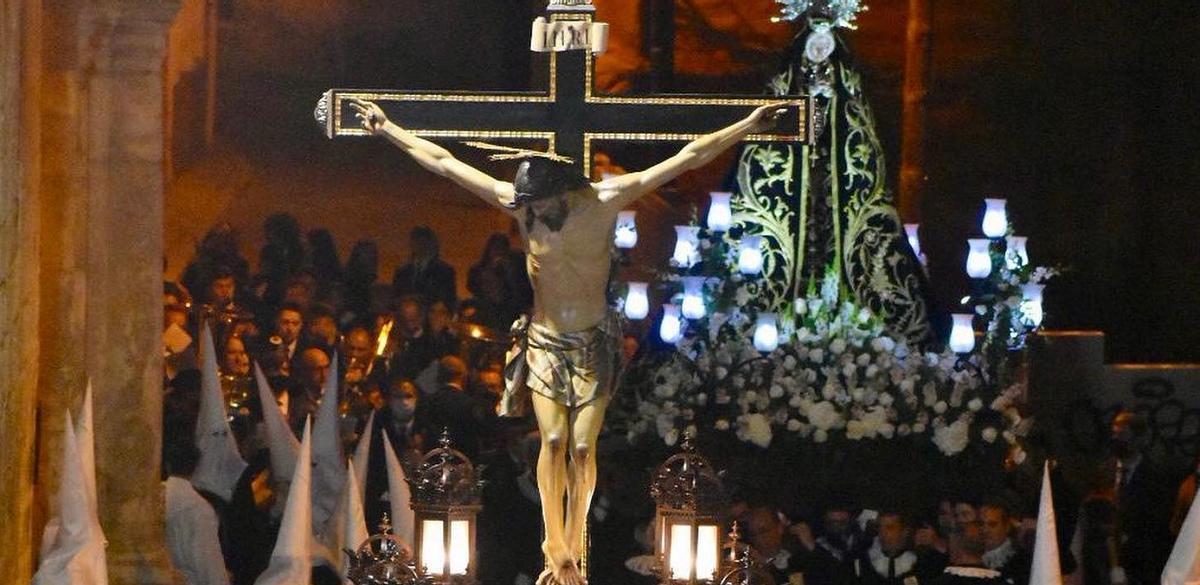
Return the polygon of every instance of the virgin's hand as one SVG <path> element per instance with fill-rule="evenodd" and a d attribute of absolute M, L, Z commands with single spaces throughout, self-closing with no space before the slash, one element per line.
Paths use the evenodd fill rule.
<path fill-rule="evenodd" d="M 378 105 L 372 102 L 358 99 L 354 99 L 349 102 L 350 106 L 355 110 L 357 118 L 365 129 L 371 133 L 376 135 L 381 133 L 388 120 L 386 115 Z"/>

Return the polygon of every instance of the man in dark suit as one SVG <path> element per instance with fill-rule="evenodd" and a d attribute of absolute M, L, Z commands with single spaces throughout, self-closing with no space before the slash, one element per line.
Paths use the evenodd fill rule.
<path fill-rule="evenodd" d="M 438 357 L 435 352 L 434 341 L 426 325 L 426 314 L 424 308 L 416 296 L 409 296 L 400 300 L 396 313 L 396 326 L 392 333 L 395 345 L 388 369 L 393 375 L 417 381 L 420 374 Z M 424 392 L 429 388 L 422 388 Z"/>
<path fill-rule="evenodd" d="M 982 522 L 982 538 L 985 550 L 981 559 L 986 568 L 997 571 L 1003 576 L 1004 580 L 1012 585 L 1024 585 L 1028 582 L 1032 559 L 1031 554 L 1019 544 L 1012 534 L 1014 526 L 1009 505 L 1000 497 L 994 496 L 987 499 L 980 508 L 980 515 Z"/>
<path fill-rule="evenodd" d="M 911 521 L 900 510 L 885 510 L 879 513 L 877 524 L 877 535 L 869 547 L 865 548 L 850 564 L 854 582 L 863 585 L 917 585 L 930 582 L 934 578 L 941 574 L 946 565 L 946 557 L 935 550 L 913 551 Z"/>
<path fill-rule="evenodd" d="M 396 270 L 393 280 L 393 287 L 396 298 L 408 295 L 417 295 L 427 303 L 435 299 L 444 301 L 448 307 L 453 308 L 457 306 L 456 278 L 454 269 L 439 258 L 439 243 L 436 235 L 428 226 L 419 226 L 410 231 L 410 261 Z"/>
<path fill-rule="evenodd" d="M 1169 528 L 1172 502 L 1171 481 L 1147 454 L 1149 435 L 1146 420 L 1130 411 L 1120 411 L 1112 422 L 1110 448 L 1114 473 L 1117 534 L 1121 566 L 1130 585 L 1149 585 L 1157 583 L 1172 546 L 1172 540 Z"/>
<path fill-rule="evenodd" d="M 950 562 L 942 574 L 932 578 L 930 582 L 936 585 L 1004 585 L 1012 583 L 1002 576 L 1000 571 L 986 567 L 983 559 L 986 528 L 981 529 L 979 522 L 969 522 L 957 526 L 949 535 L 948 550 Z"/>
<path fill-rule="evenodd" d="M 438 391 L 429 396 L 426 402 L 429 428 L 440 435 L 443 429 L 448 430 L 455 447 L 473 460 L 477 460 L 484 440 L 494 437 L 497 417 L 485 407 L 485 403 L 468 394 L 466 390 L 467 366 L 461 359 L 455 356 L 445 356 L 438 361 Z"/>

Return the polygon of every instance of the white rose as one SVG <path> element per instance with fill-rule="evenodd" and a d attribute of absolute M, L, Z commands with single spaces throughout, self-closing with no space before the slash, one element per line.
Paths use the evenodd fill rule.
<path fill-rule="evenodd" d="M 982 400 L 978 398 L 974 398 L 968 402 L 968 409 L 973 412 L 977 412 L 983 408 Z"/>
<path fill-rule="evenodd" d="M 675 429 L 675 422 L 673 416 L 664 414 L 656 417 L 657 434 L 661 437 L 667 437 L 670 432 Z"/>
<path fill-rule="evenodd" d="M 727 368 L 723 366 L 718 366 L 715 370 L 715 376 L 719 379 L 724 379 L 729 373 Z"/>
<path fill-rule="evenodd" d="M 863 353 L 858 356 L 855 361 L 856 365 L 860 367 L 864 367 L 868 366 L 871 362 L 871 357 L 868 353 Z"/>
<path fill-rule="evenodd" d="M 772 438 L 772 431 L 768 419 L 760 413 L 746 415 L 739 418 L 739 436 L 742 436 L 745 440 L 754 444 L 762 448 L 766 448 L 770 445 Z"/>
<path fill-rule="evenodd" d="M 902 392 L 909 393 L 913 393 L 915 389 L 915 380 L 912 378 L 906 378 L 899 383 L 899 388 Z"/>
<path fill-rule="evenodd" d="M 939 414 L 943 414 L 947 411 L 948 407 L 947 403 L 943 401 L 938 401 L 933 405 L 933 409 L 935 413 Z"/>
<path fill-rule="evenodd" d="M 829 348 L 830 352 L 835 355 L 840 355 L 845 351 L 846 347 L 846 343 L 843 339 L 839 338 L 834 340 L 830 343 Z"/>
<path fill-rule="evenodd" d="M 823 363 L 825 355 L 823 350 L 819 348 L 815 348 L 810 351 L 809 356 L 810 360 L 815 363 Z"/>
<path fill-rule="evenodd" d="M 878 392 L 872 389 L 864 389 L 862 400 L 863 404 L 870 406 L 875 404 L 879 400 L 880 396 Z"/>
<path fill-rule="evenodd" d="M 965 449 L 969 441 L 969 425 L 965 420 L 961 419 L 949 425 L 941 427 L 935 430 L 933 440 L 934 444 L 947 456 L 955 455 Z"/>
<path fill-rule="evenodd" d="M 748 403 L 757 401 L 758 397 L 758 393 L 753 390 L 747 390 L 743 396 L 744 400 Z"/>
<path fill-rule="evenodd" d="M 715 423 L 715 428 L 721 431 L 725 431 L 729 429 L 729 422 L 725 419 L 718 419 Z"/>
<path fill-rule="evenodd" d="M 983 430 L 981 434 L 984 441 L 990 444 L 995 442 L 998 436 L 998 433 L 996 429 L 991 427 L 988 427 Z"/>
<path fill-rule="evenodd" d="M 786 424 L 787 430 L 793 432 L 798 432 L 802 427 L 802 423 L 798 420 L 793 418 L 788 420 Z"/>
<path fill-rule="evenodd" d="M 867 378 L 872 378 L 876 377 L 879 372 L 879 367 L 871 363 L 866 369 L 864 376 Z"/>
<path fill-rule="evenodd" d="M 847 364 L 842 367 L 842 376 L 848 379 L 854 377 L 857 371 L 856 367 L 852 364 Z"/>
<path fill-rule="evenodd" d="M 822 443 L 826 442 L 828 438 L 828 434 L 825 430 L 817 429 L 812 435 L 814 443 Z"/>
<path fill-rule="evenodd" d="M 674 446 L 678 440 L 679 436 L 678 430 L 673 428 L 668 432 L 664 438 L 664 441 L 667 446 Z"/>
<path fill-rule="evenodd" d="M 924 433 L 926 429 L 926 425 L 920 422 L 916 422 L 918 423 L 913 424 L 911 428 L 913 433 L 918 434 Z"/>
<path fill-rule="evenodd" d="M 790 371 L 794 370 L 797 364 L 797 361 L 795 357 L 791 355 L 787 355 L 783 360 L 783 366 L 786 371 Z"/>
<path fill-rule="evenodd" d="M 864 401 L 865 391 L 860 387 L 855 387 L 850 390 L 850 395 L 853 401 L 862 403 Z"/>
<path fill-rule="evenodd" d="M 812 404 L 806 413 L 810 423 L 820 430 L 829 430 L 837 427 L 842 419 L 841 415 L 833 404 L 829 402 L 823 401 Z"/>
<path fill-rule="evenodd" d="M 698 406 L 705 406 L 708 398 L 706 393 L 700 393 L 696 395 L 695 401 Z"/>
<path fill-rule="evenodd" d="M 889 423 L 885 423 L 879 428 L 878 432 L 883 438 L 887 439 L 891 439 L 894 435 L 896 430 L 895 426 Z"/>
<path fill-rule="evenodd" d="M 905 424 L 902 424 L 897 427 L 897 434 L 902 437 L 908 436 L 912 431 L 909 425 Z"/>
<path fill-rule="evenodd" d="M 757 397 L 755 403 L 755 407 L 760 411 L 764 410 L 768 408 L 770 404 L 770 398 L 766 395 L 761 395 Z"/>
<path fill-rule="evenodd" d="M 784 394 L 784 389 L 780 384 L 775 384 L 771 386 L 768 394 L 770 398 L 776 399 L 782 397 Z"/>
<path fill-rule="evenodd" d="M 884 392 L 880 392 L 878 399 L 879 404 L 885 407 L 891 406 L 894 402 L 894 397 L 890 393 Z"/>
<path fill-rule="evenodd" d="M 864 438 L 865 432 L 864 425 L 859 421 L 855 420 L 847 421 L 846 428 L 846 438 L 850 440 L 859 440 Z"/>

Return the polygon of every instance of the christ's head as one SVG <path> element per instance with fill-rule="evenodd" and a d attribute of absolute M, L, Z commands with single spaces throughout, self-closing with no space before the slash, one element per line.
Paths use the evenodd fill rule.
<path fill-rule="evenodd" d="M 515 193 L 513 208 L 529 205 L 526 225 L 527 229 L 531 229 L 534 221 L 539 220 L 553 231 L 559 231 L 565 223 L 569 208 L 567 198 L 568 194 L 586 187 L 591 183 L 570 163 L 537 156 L 533 156 L 522 160 L 513 183 Z"/>

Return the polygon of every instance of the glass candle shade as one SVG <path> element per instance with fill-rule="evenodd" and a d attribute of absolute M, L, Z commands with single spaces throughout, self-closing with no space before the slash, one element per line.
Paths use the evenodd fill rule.
<path fill-rule="evenodd" d="M 1008 229 L 1008 222 L 1005 199 L 985 199 L 985 209 L 982 222 L 982 230 L 985 236 L 994 239 L 1004 237 Z"/>
<path fill-rule="evenodd" d="M 762 236 L 745 236 L 740 240 L 738 248 L 738 269 L 742 274 L 750 276 L 760 274 L 763 268 Z"/>
<path fill-rule="evenodd" d="M 973 327 L 973 314 L 952 314 L 953 323 L 949 341 L 949 347 L 954 353 L 963 354 L 969 353 L 975 348 L 975 337 Z"/>
<path fill-rule="evenodd" d="M 624 249 L 630 249 L 637 245 L 638 235 L 636 224 L 636 212 L 631 210 L 627 210 L 618 212 L 618 217 L 616 223 L 614 237 L 614 243 L 617 248 Z"/>
<path fill-rule="evenodd" d="M 1006 263 L 1007 270 L 1016 270 L 1027 265 L 1029 261 L 1027 250 L 1027 238 L 1018 236 L 1010 236 L 1006 238 L 1007 246 L 1005 257 Z"/>
<path fill-rule="evenodd" d="M 699 260 L 699 226 L 685 226 L 681 225 L 675 227 L 677 238 L 672 258 L 673 263 L 677 266 L 683 268 L 690 268 L 696 264 Z"/>
<path fill-rule="evenodd" d="M 714 232 L 722 233 L 728 231 L 732 224 L 732 220 L 731 201 L 732 193 L 728 192 L 710 192 L 710 205 L 707 218 L 707 225 L 708 229 Z"/>
<path fill-rule="evenodd" d="M 990 253 L 990 240 L 986 239 L 968 239 L 969 249 L 966 264 L 966 271 L 969 277 L 979 279 L 987 278 L 992 272 L 992 263 Z"/>
<path fill-rule="evenodd" d="M 672 344 L 678 343 L 683 338 L 683 323 L 681 317 L 679 305 L 668 304 L 663 306 L 664 312 L 661 324 L 659 330 L 660 337 L 664 342 Z"/>
<path fill-rule="evenodd" d="M 779 344 L 779 335 L 777 314 L 773 313 L 761 313 L 757 319 L 753 337 L 753 342 L 756 349 L 761 352 L 770 352 L 775 350 Z"/>
<path fill-rule="evenodd" d="M 683 283 L 684 289 L 681 307 L 683 317 L 694 320 L 703 318 L 706 313 L 703 292 L 703 287 L 705 278 L 700 276 L 683 277 Z"/>
<path fill-rule="evenodd" d="M 644 319 L 648 314 L 649 309 L 648 294 L 648 283 L 642 282 L 629 282 L 624 305 L 624 311 L 627 318 L 634 320 Z"/>

